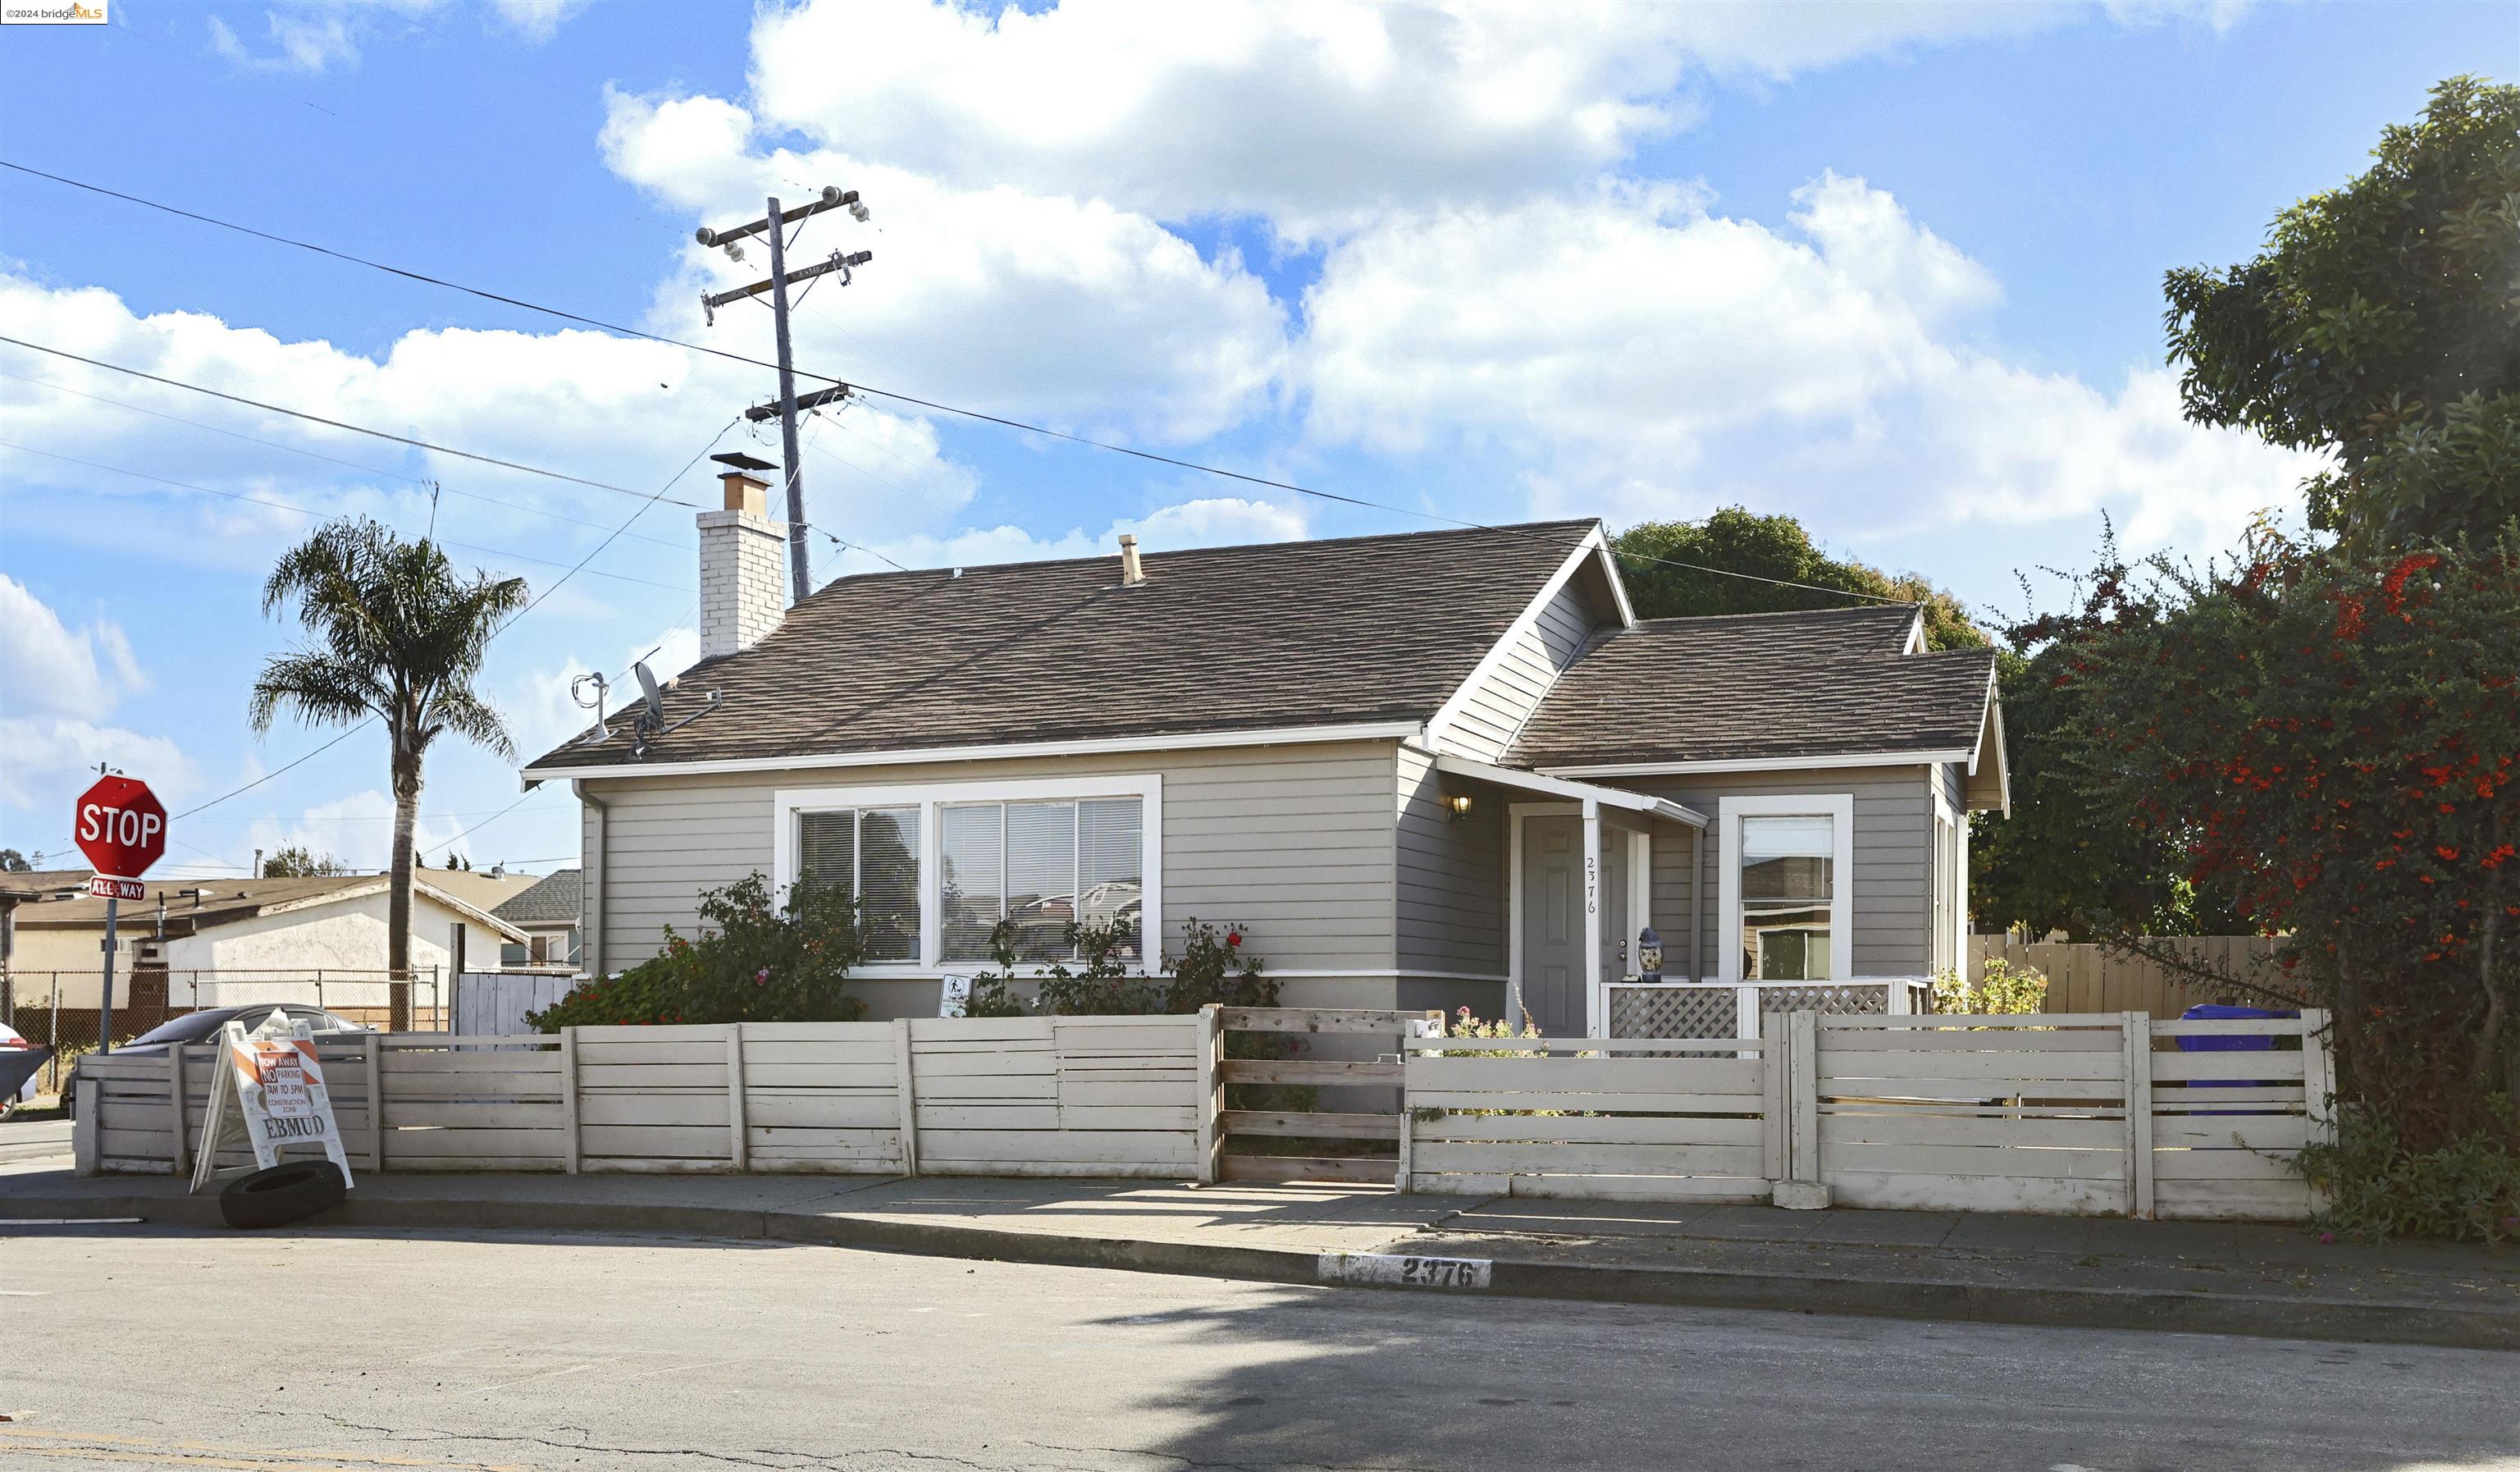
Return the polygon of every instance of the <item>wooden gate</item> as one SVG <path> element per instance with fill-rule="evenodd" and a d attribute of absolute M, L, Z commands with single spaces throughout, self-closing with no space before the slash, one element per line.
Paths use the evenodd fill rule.
<path fill-rule="evenodd" d="M 1223 1016 L 1215 1178 L 1225 1180 L 1396 1182 L 1404 1071 L 1398 1055 L 1401 1040 L 1441 1025 L 1440 1011 L 1293 1008 L 1225 1008 Z"/>

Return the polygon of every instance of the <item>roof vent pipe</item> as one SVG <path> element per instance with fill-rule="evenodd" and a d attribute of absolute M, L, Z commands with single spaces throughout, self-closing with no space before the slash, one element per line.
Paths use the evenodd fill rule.
<path fill-rule="evenodd" d="M 1118 538 L 1122 571 L 1122 585 L 1135 586 L 1146 581 L 1139 550 L 1137 537 L 1131 533 L 1121 533 Z"/>

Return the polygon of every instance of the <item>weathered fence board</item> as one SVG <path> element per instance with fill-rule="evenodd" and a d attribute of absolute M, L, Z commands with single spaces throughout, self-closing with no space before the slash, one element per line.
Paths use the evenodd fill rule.
<path fill-rule="evenodd" d="M 2263 1002 L 2262 996 L 2204 982 L 2153 961 L 2092 943 L 2021 942 L 2003 934 L 1969 937 L 1967 971 L 1972 984 L 1982 979 L 1986 961 L 2001 958 L 2012 966 L 2036 968 L 2049 980 L 2045 1005 L 2049 1012 L 2145 1012 L 2160 1018 L 2173 1018 L 2193 1004 L 2223 1001 Z M 2280 984 L 2271 962 L 2282 941 L 2264 937 L 2159 937 L 2155 943 L 2191 961 L 2262 985 Z"/>
<path fill-rule="evenodd" d="M 1757 1200 L 1781 1183 L 1825 1188 L 1842 1205 L 1922 1209 L 2299 1219 L 2319 1205 L 2291 1161 L 2331 1127 L 2326 1018 L 2189 1022 L 2084 1013 L 2006 1017 L 1781 1015 L 1764 1038 L 1505 1040 L 1416 1037 L 1419 1014 L 1344 1012 L 1300 1030 L 1300 1008 L 1244 1013 L 1368 1057 L 1228 1059 L 1223 1008 L 1194 1017 L 959 1020 L 574 1030 L 555 1039 L 399 1034 L 320 1046 L 342 1135 L 356 1170 L 741 1171 L 1402 1181 L 1402 1188 L 1611 1199 Z M 170 1053 L 84 1059 L 75 1145 L 81 1171 L 181 1171 L 205 1117 L 217 1049 L 203 1044 Z M 1398 1082 L 1402 1109 L 1227 1107 L 1229 1084 L 1323 1088 L 1371 1101 Z M 1376 1036 L 1391 1036 L 1405 1062 L 1372 1061 Z M 1224 1150 L 1230 1137 L 1309 1154 Z"/>

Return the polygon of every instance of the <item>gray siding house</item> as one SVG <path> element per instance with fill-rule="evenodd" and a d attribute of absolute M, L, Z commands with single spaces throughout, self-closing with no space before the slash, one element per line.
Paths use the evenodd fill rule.
<path fill-rule="evenodd" d="M 777 885 L 844 884 L 860 900 L 872 952 L 851 983 L 878 1016 L 934 1014 L 942 978 L 982 968 L 991 928 L 1012 920 L 1028 958 L 1056 959 L 1067 921 L 1134 917 L 1151 965 L 1193 919 L 1239 924 L 1291 1004 L 1527 1011 L 1552 1035 L 1725 1035 L 1785 1002 L 1843 1010 L 1914 1010 L 1930 973 L 1958 964 L 1965 918 L 1967 814 L 2006 804 L 2002 729 L 1989 651 L 1925 653 L 1919 612 L 1904 606 L 1728 618 L 1638 620 L 1599 523 L 1573 521 L 1168 553 L 845 577 L 784 610 L 777 539 L 756 480 L 726 477 L 726 510 L 701 515 L 703 658 L 664 692 L 662 731 L 620 716 L 530 763 L 527 783 L 567 779 L 583 804 L 581 919 L 586 969 L 612 973 L 655 953 L 666 926 L 693 928 L 701 893 L 760 872 Z M 1641 932 L 1663 939 L 1661 981 L 1640 975 Z"/>

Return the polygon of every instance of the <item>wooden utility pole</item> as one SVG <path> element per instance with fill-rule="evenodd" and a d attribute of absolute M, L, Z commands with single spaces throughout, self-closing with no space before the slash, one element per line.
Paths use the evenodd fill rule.
<path fill-rule="evenodd" d="M 798 410 L 844 399 L 849 391 L 845 384 L 808 395 L 801 402 L 795 392 L 791 348 L 789 285 L 835 272 L 846 286 L 853 268 L 871 261 L 872 252 L 832 253 L 825 262 L 791 274 L 785 267 L 784 226 L 832 208 L 846 207 L 861 222 L 869 215 L 857 193 L 827 186 L 815 203 L 785 211 L 778 197 L 769 197 L 764 218 L 724 232 L 700 226 L 696 237 L 702 246 L 724 247 L 733 258 L 742 259 L 737 244 L 747 235 L 766 234 L 771 259 L 768 279 L 722 293 L 701 295 L 705 314 L 713 325 L 715 308 L 768 292 L 775 320 L 779 389 L 777 401 L 746 410 L 746 418 L 758 423 L 775 413 L 781 420 L 785 466 L 786 509 L 792 598 L 801 602 L 811 591 L 797 423 Z"/>

